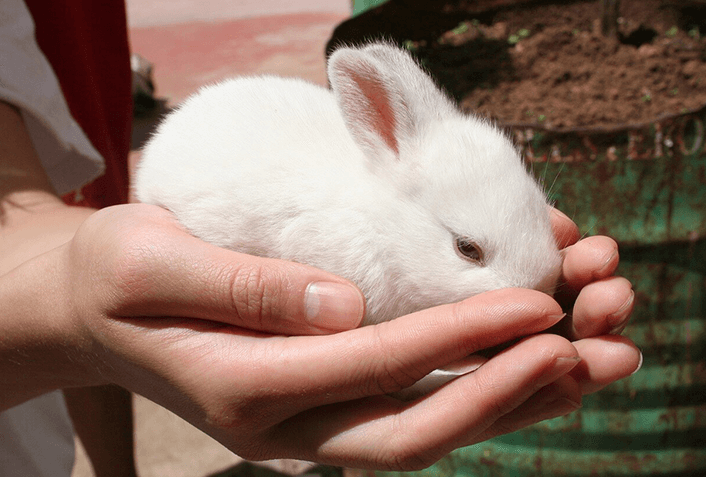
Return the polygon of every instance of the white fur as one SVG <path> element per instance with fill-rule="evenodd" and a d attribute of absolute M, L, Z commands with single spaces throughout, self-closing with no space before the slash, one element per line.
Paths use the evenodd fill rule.
<path fill-rule="evenodd" d="M 194 235 L 220 246 L 242 252 L 297 261 L 316 266 L 354 281 L 366 295 L 367 311 L 363 324 L 376 323 L 439 304 L 454 302 L 488 290 L 506 287 L 536 288 L 552 293 L 562 262 L 553 237 L 544 194 L 526 170 L 514 146 L 497 128 L 485 121 L 459 112 L 406 52 L 382 43 L 360 49 L 342 48 L 332 54 L 327 70 L 333 91 L 298 80 L 268 76 L 233 79 L 202 89 L 167 117 L 145 149 L 134 183 L 138 200 L 167 207 Z M 470 237 L 484 252 L 485 266 L 461 258 L 454 248 L 455 235 Z"/>
<path fill-rule="evenodd" d="M 299 80 L 274 77 L 238 78 L 202 89 L 166 118 L 145 148 L 134 183 L 138 200 L 169 208 L 194 235 L 220 246 L 249 253 L 304 262 L 348 278 L 359 285 L 368 300 L 365 324 L 380 322 L 426 307 L 460 300 L 487 290 L 506 287 L 537 288 L 551 292 L 559 272 L 560 258 L 550 227 L 545 196 L 526 169 L 512 144 L 501 132 L 483 120 L 459 113 L 407 53 L 382 43 L 359 49 L 343 48 L 332 54 L 328 69 L 333 92 Z M 483 251 L 486 263 L 484 267 L 459 257 L 454 248 L 454 235 L 471 237 Z M 390 111 L 380 120 L 375 119 L 379 110 Z"/>

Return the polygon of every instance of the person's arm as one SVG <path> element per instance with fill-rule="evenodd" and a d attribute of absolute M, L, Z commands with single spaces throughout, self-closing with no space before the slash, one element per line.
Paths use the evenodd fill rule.
<path fill-rule="evenodd" d="M 19 112 L 8 104 L 0 102 L 0 229 L 0 277 L 5 278 L 16 267 L 70 240 L 81 223 L 91 214 L 92 210 L 66 207 L 55 194 L 39 162 Z M 24 373 L 24 366 L 14 356 L 23 354 L 21 347 L 12 346 L 20 343 L 30 346 L 32 342 L 38 344 L 59 338 L 53 334 L 66 326 L 58 313 L 56 321 L 48 321 L 44 318 L 49 315 L 50 309 L 37 310 L 37 317 L 30 322 L 13 322 L 11 310 L 14 301 L 21 296 L 13 293 L 13 289 L 21 284 L 5 279 L 0 293 L 4 294 L 0 319 L 3 338 L 0 342 L 2 360 L 5 364 L 1 379 L 6 383 L 3 387 L 3 408 L 20 403 L 30 398 L 61 387 L 59 379 L 51 377 L 54 362 L 51 356 L 46 356 L 44 363 L 49 382 L 21 383 L 12 384 L 13 378 Z M 56 268 L 46 263 L 44 269 L 38 266 L 35 272 L 45 275 L 35 277 L 23 274 L 22 281 L 37 280 L 37 287 L 42 287 L 49 298 L 56 288 L 61 277 L 55 274 Z M 30 333 L 30 324 L 35 331 Z"/>
<path fill-rule="evenodd" d="M 40 164 L 18 111 L 10 105 L 0 102 L 0 129 L 2 136 L 0 143 L 0 276 L 33 257 L 40 255 L 70 240 L 81 223 L 94 211 L 86 208 L 68 207 L 56 196 L 44 171 Z M 92 465 L 97 476 L 135 476 L 136 472 L 133 453 L 134 442 L 132 432 L 132 406 L 130 393 L 116 386 L 73 387 L 65 391 L 65 398 L 76 432 L 83 443 Z"/>

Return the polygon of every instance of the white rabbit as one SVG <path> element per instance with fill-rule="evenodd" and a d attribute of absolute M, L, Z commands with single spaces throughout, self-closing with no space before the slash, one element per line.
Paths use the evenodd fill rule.
<path fill-rule="evenodd" d="M 354 281 L 365 294 L 367 307 L 363 325 L 376 323 L 439 304 L 454 302 L 485 291 L 507 287 L 535 288 L 552 294 L 562 261 L 550 226 L 546 197 L 526 168 L 510 140 L 489 122 L 460 112 L 406 52 L 390 45 L 377 43 L 361 48 L 340 48 L 331 55 L 327 69 L 332 91 L 300 80 L 267 76 L 232 79 L 200 90 L 166 118 L 145 148 L 136 175 L 135 190 L 138 200 L 167 207 L 192 234 L 219 246 L 261 256 L 281 258 L 310 264 Z"/>

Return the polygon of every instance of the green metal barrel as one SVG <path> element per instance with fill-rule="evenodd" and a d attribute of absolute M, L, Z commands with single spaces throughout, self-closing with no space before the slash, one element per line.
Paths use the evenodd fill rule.
<path fill-rule="evenodd" d="M 584 399 L 583 409 L 568 415 L 452 453 L 427 470 L 404 475 L 436 477 L 453 476 L 706 476 L 706 145 L 704 139 L 706 108 L 644 124 L 611 129 L 586 129 L 561 132 L 521 125 L 511 125 L 511 130 L 536 174 L 543 180 L 558 208 L 573 218 L 585 234 L 605 234 L 619 240 L 622 263 L 618 272 L 632 281 L 638 299 L 633 318 L 625 333 L 642 349 L 645 360 L 640 372 Z M 404 474 L 378 472 L 379 477 Z"/>
<path fill-rule="evenodd" d="M 706 476 L 706 108 L 639 124 L 603 129 L 591 128 L 558 131 L 527 124 L 507 124 L 537 176 L 544 182 L 558 208 L 572 217 L 586 235 L 604 234 L 615 238 L 620 243 L 621 265 L 618 273 L 633 282 L 637 304 L 630 324 L 624 332 L 642 349 L 645 360 L 640 372 L 586 398 L 582 409 L 568 416 L 540 423 L 524 430 L 454 452 L 424 471 L 405 473 L 366 472 L 365 475 L 434 477 L 617 476 Z M 353 0 L 356 14 L 384 2 L 380 0 Z M 496 0 L 498 4 L 519 0 Z"/>
<path fill-rule="evenodd" d="M 368 10 L 376 7 L 384 3 L 389 0 L 352 0 L 352 16 L 355 16 Z"/>

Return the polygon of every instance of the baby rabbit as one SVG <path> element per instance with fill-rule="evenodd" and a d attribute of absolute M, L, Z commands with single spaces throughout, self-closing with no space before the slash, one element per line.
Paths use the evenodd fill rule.
<path fill-rule="evenodd" d="M 256 255 L 286 259 L 309 264 L 350 279 L 365 293 L 367 306 L 363 325 L 376 323 L 440 304 L 454 302 L 485 291 L 507 287 L 535 288 L 552 294 L 562 261 L 551 230 L 545 195 L 531 176 L 508 138 L 486 121 L 461 113 L 406 52 L 387 44 L 376 43 L 362 48 L 340 48 L 331 55 L 327 69 L 332 91 L 299 80 L 274 77 L 239 78 L 203 88 L 166 118 L 145 148 L 136 174 L 135 193 L 140 201 L 166 207 L 197 237 L 222 247 Z M 459 366 L 434 372 L 397 396 L 407 399 L 419 396 L 483 362 L 471 357 Z"/>
<path fill-rule="evenodd" d="M 405 51 L 381 42 L 358 48 L 340 48 L 332 54 L 327 68 L 332 91 L 300 80 L 267 76 L 232 79 L 200 90 L 166 118 L 146 146 L 136 174 L 135 191 L 139 201 L 165 206 L 194 235 L 221 247 L 256 255 L 293 260 L 318 267 L 354 281 L 366 296 L 367 310 L 363 324 L 376 323 L 439 304 L 454 302 L 485 291 L 506 287 L 527 287 L 552 293 L 559 274 L 561 260 L 551 229 L 545 195 L 527 171 L 513 144 L 496 128 L 484 120 L 461 113 Z"/>
<path fill-rule="evenodd" d="M 267 76 L 234 79 L 202 89 L 166 118 L 145 148 L 136 174 L 135 191 L 139 200 L 168 208 L 193 235 L 219 246 L 251 254 L 307 263 L 349 279 L 358 285 L 366 297 L 367 309 L 363 324 L 373 324 L 439 304 L 454 302 L 485 291 L 506 287 L 526 287 L 553 293 L 562 261 L 550 226 L 547 200 L 507 137 L 487 121 L 461 113 L 406 52 L 388 44 L 376 43 L 360 48 L 340 48 L 331 55 L 327 69 L 332 91 L 298 80 Z M 427 383 L 404 397 L 415 397 L 462 373 L 438 371 L 427 377 Z"/>

